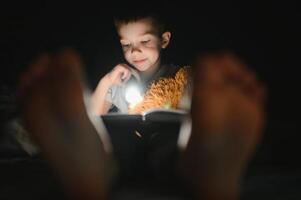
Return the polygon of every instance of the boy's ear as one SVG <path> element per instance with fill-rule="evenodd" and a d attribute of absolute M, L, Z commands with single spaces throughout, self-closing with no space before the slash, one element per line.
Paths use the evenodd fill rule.
<path fill-rule="evenodd" d="M 170 41 L 171 36 L 171 32 L 167 31 L 163 33 L 162 36 L 162 40 L 161 47 L 164 49 L 167 47 Z"/>

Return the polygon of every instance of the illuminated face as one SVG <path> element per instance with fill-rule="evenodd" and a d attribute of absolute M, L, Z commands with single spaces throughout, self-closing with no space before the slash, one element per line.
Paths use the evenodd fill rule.
<path fill-rule="evenodd" d="M 160 54 L 161 48 L 165 48 L 169 42 L 163 42 L 163 33 L 162 38 L 157 35 L 154 29 L 151 19 L 145 18 L 147 19 L 142 19 L 137 21 L 124 24 L 119 27 L 120 42 L 123 50 L 125 59 L 134 67 L 141 72 L 150 73 L 154 72 L 160 64 Z"/>

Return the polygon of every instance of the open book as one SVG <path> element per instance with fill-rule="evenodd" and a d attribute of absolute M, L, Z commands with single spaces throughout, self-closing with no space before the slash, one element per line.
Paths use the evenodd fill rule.
<path fill-rule="evenodd" d="M 140 114 L 130 114 L 110 113 L 100 116 L 102 117 L 104 121 L 131 121 L 150 122 L 150 121 L 155 122 L 173 122 L 177 121 L 178 122 L 182 120 L 188 113 L 186 110 L 175 109 L 159 108 L 153 108 L 155 109 L 150 109 Z"/>
<path fill-rule="evenodd" d="M 177 151 L 178 137 L 181 125 L 188 112 L 184 110 L 164 109 L 152 109 L 140 114 L 131 114 L 109 113 L 101 116 L 106 127 L 114 150 L 115 157 L 120 165 L 120 174 L 125 177 L 129 176 L 133 176 L 136 174 L 143 173 L 147 169 L 152 169 L 145 165 L 157 168 L 159 163 L 165 168 L 166 163 L 174 163 L 167 159 L 171 160 Z"/>
<path fill-rule="evenodd" d="M 111 140 L 116 152 L 122 156 L 130 149 L 134 149 L 139 146 L 141 141 L 148 141 L 156 135 L 156 138 L 165 138 L 164 140 L 168 141 L 171 140 L 176 144 L 180 128 L 182 123 L 186 118 L 189 112 L 184 110 L 168 109 L 161 108 L 159 109 L 151 109 L 147 111 L 140 114 L 131 114 L 109 113 L 101 116 L 102 119 L 106 127 Z"/>
<path fill-rule="evenodd" d="M 161 148 L 165 149 L 166 147 L 171 145 L 176 150 L 177 140 L 181 125 L 189 113 L 184 110 L 167 109 L 162 108 L 158 109 L 152 109 L 140 114 L 131 114 L 109 113 L 101 116 L 106 127 L 114 148 L 114 152 L 121 163 L 137 165 L 137 155 L 144 157 L 143 153 L 145 149 L 152 148 L 157 149 L 159 152 Z"/>

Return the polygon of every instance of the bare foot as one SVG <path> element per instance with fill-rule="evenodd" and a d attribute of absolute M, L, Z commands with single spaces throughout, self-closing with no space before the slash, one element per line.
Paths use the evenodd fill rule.
<path fill-rule="evenodd" d="M 247 165 L 262 134 L 265 117 L 265 92 L 263 87 L 256 78 L 255 74 L 246 68 L 242 62 L 236 57 L 230 54 L 224 54 L 220 55 L 207 55 L 201 58 L 197 63 L 194 80 L 194 92 L 192 102 L 192 133 L 186 149 L 183 155 L 181 166 L 182 173 L 186 176 L 193 185 L 198 197 L 204 199 L 237 199 L 239 196 L 239 180 Z"/>
<path fill-rule="evenodd" d="M 109 177 L 110 157 L 104 150 L 104 146 L 97 133 L 88 116 L 84 102 L 83 93 L 85 88 L 82 79 L 82 66 L 80 58 L 78 54 L 71 50 L 65 50 L 55 55 L 51 55 L 47 54 L 43 55 L 30 65 L 30 67 L 23 77 L 20 86 L 20 95 L 22 107 L 22 115 L 26 128 L 31 134 L 54 169 L 58 174 L 63 184 L 74 199 L 105 199 L 107 194 L 107 189 Z"/>

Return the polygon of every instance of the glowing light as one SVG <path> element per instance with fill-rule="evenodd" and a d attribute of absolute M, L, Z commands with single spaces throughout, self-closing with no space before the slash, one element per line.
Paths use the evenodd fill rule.
<path fill-rule="evenodd" d="M 132 85 L 128 87 L 125 92 L 125 97 L 126 101 L 130 104 L 130 107 L 132 107 L 139 103 L 141 100 L 142 102 L 142 96 L 140 92 L 139 87 L 136 85 Z"/>

